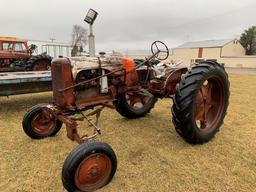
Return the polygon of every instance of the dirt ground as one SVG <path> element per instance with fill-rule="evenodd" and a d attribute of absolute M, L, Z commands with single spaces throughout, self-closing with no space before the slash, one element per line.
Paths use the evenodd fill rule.
<path fill-rule="evenodd" d="M 100 191 L 105 192 L 109 191 L 128 192 L 206 192 L 210 191 L 219 192 L 227 191 L 232 192 L 252 192 L 256 190 L 256 75 L 230 75 L 231 87 L 230 103 L 226 119 L 220 131 L 213 140 L 206 144 L 193 146 L 184 142 L 175 131 L 171 119 L 170 108 L 172 104 L 171 100 L 160 100 L 150 114 L 143 118 L 135 120 L 128 120 L 122 117 L 116 111 L 104 110 L 100 123 L 104 133 L 98 139 L 109 143 L 116 152 L 118 159 L 118 169 L 112 182 Z M 21 121 L 26 110 L 35 104 L 49 102 L 51 101 L 51 93 L 35 94 L 0 98 L 0 192 L 59 192 L 64 191 L 61 181 L 61 171 L 64 160 L 68 154 L 77 144 L 67 139 L 65 129 L 62 129 L 56 137 L 42 140 L 32 140 L 24 134 L 21 125 Z"/>

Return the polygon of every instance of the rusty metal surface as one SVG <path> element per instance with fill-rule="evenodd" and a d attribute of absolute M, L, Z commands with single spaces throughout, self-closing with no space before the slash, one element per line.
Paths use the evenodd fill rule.
<path fill-rule="evenodd" d="M 163 88 L 165 91 L 165 97 L 167 97 L 169 95 L 175 94 L 176 90 L 176 84 L 180 82 L 181 78 L 181 75 L 185 73 L 186 71 L 187 73 L 187 68 L 178 68 L 176 69 L 168 75 L 164 83 Z"/>
<path fill-rule="evenodd" d="M 132 108 L 135 110 L 141 110 L 146 107 L 147 107 L 147 106 L 152 100 L 153 99 L 154 99 L 153 95 L 152 95 L 148 93 L 147 94 L 142 92 L 142 91 L 140 92 L 127 92 L 126 95 L 127 104 Z"/>
<path fill-rule="evenodd" d="M 32 118 L 31 125 L 31 126 L 35 132 L 41 135 L 46 135 L 47 137 L 49 133 L 56 127 L 56 123 L 55 119 L 50 117 L 49 113 L 43 114 L 45 113 L 41 113 Z M 42 112 L 44 112 L 43 110 Z"/>
<path fill-rule="evenodd" d="M 24 40 L 13 37 L 0 37 L 0 59 L 26 59 L 24 58 L 29 59 L 31 57 L 31 53 L 28 48 L 27 40 Z M 23 51 L 15 51 L 15 43 L 19 43 L 17 44 L 23 43 L 25 50 Z M 4 50 L 3 45 L 3 43 L 10 43 L 11 46 L 10 46 L 8 50 Z"/>
<path fill-rule="evenodd" d="M 87 107 L 92 106 L 102 105 L 103 103 L 107 103 L 115 100 L 116 99 L 111 96 L 112 95 L 109 95 L 105 96 L 99 96 L 91 98 L 85 99 L 81 99 L 76 101 L 75 104 L 76 102 L 76 107 L 79 109 L 83 109 Z"/>
<path fill-rule="evenodd" d="M 38 60 L 38 61 L 34 63 L 33 68 L 32 66 L 33 71 L 39 71 L 50 70 L 51 66 L 51 62 L 48 60 Z"/>
<path fill-rule="evenodd" d="M 162 71 L 164 75 L 161 75 L 161 78 L 156 78 L 156 72 L 149 67 L 143 68 L 137 68 L 132 60 L 119 57 L 109 58 L 105 57 L 101 58 L 74 58 L 70 59 L 64 58 L 53 59 L 51 68 L 53 79 L 52 81 L 54 106 L 47 112 L 54 114 L 55 118 L 66 124 L 68 138 L 79 143 L 86 141 L 97 136 L 100 132 L 98 125 L 98 121 L 101 112 L 104 107 L 109 107 L 109 103 L 110 103 L 116 100 L 118 95 L 125 93 L 128 99 L 128 104 L 135 109 L 139 108 L 140 109 L 147 105 L 153 96 L 164 97 L 170 97 L 170 95 L 175 93 L 175 86 L 180 81 L 181 75 L 187 71 L 187 68 L 166 68 Z M 94 127 L 93 133 L 89 135 L 87 134 L 80 136 L 77 130 L 78 126 L 77 121 L 82 121 L 86 120 L 90 127 Z M 106 77 L 108 86 L 107 88 L 107 92 L 101 92 L 102 81 L 102 77 Z M 90 120 L 89 116 L 97 117 L 95 123 Z M 82 117 L 73 116 L 79 113 Z M 157 84 L 153 82 L 157 80 Z M 88 113 L 91 109 L 92 113 Z"/>
<path fill-rule="evenodd" d="M 195 121 L 199 129 L 204 132 L 207 133 L 211 132 L 217 125 L 220 121 L 220 119 L 223 114 L 225 93 L 224 92 L 224 87 L 223 83 L 219 77 L 215 76 L 214 76 L 208 79 L 204 82 L 200 88 L 196 97 L 195 108 Z"/>
<path fill-rule="evenodd" d="M 170 71 L 169 71 L 163 76 L 160 77 L 162 78 L 155 78 L 150 81 L 149 88 L 149 92 L 160 98 L 168 97 L 171 95 L 175 94 L 176 90 L 176 84 L 180 81 L 181 77 L 181 75 L 185 73 L 187 70 L 187 68 L 175 68 Z"/>
<path fill-rule="evenodd" d="M 46 62 L 46 60 L 52 60 L 47 57 L 43 58 L 42 55 L 36 55 L 34 56 L 32 55 L 35 49 L 34 46 L 28 46 L 28 44 L 27 40 L 18 39 L 13 37 L 0 37 L 0 72 L 4 72 L 31 71 L 41 71 L 48 70 L 49 68 L 50 62 Z"/>
<path fill-rule="evenodd" d="M 105 107 L 112 108 L 113 108 L 113 106 L 106 103 L 106 104 L 102 103 L 102 105 L 94 108 L 90 110 L 88 109 L 86 114 L 82 111 L 78 109 L 79 110 L 73 111 L 68 111 L 64 112 L 63 109 L 58 107 L 54 105 L 48 105 L 43 108 L 43 113 L 44 117 L 48 117 L 51 116 L 55 118 L 55 120 L 57 119 L 62 122 L 66 125 L 67 136 L 70 140 L 75 141 L 79 143 L 85 142 L 95 137 L 99 134 L 101 134 L 101 130 L 98 126 L 100 115 L 102 111 Z M 79 123 L 78 125 L 77 121 L 83 121 L 86 120 L 90 127 L 94 128 L 93 129 L 93 133 L 90 134 L 86 133 L 81 136 L 80 135 L 77 130 Z M 78 117 L 73 115 L 78 114 L 81 115 Z M 92 121 L 94 117 L 95 121 Z M 50 119 L 53 120 L 53 118 Z"/>
<path fill-rule="evenodd" d="M 52 60 L 52 66 L 51 68 L 53 80 L 52 86 L 53 90 L 53 96 L 54 104 L 58 106 L 63 109 L 73 109 L 74 107 L 75 100 L 74 89 L 72 88 L 69 89 L 64 91 L 59 91 L 66 88 L 67 87 L 72 87 L 74 83 L 73 77 L 72 74 L 71 67 L 69 59 L 61 58 L 57 59 Z"/>
<path fill-rule="evenodd" d="M 1 51 L 0 49 L 0 58 L 3 59 L 28 59 L 32 56 L 28 53 L 26 52 L 22 52 L 6 51 Z"/>
<path fill-rule="evenodd" d="M 42 71 L 40 72 L 20 72 L 4 73 L 0 73 L 0 96 L 5 96 L 21 94 L 30 93 L 40 92 L 49 91 L 51 90 L 51 73 L 48 71 Z"/>
<path fill-rule="evenodd" d="M 110 175 L 111 174 L 112 164 L 110 159 L 106 154 L 102 153 L 95 153 L 90 155 L 81 162 L 76 170 L 74 179 L 75 183 L 79 190 L 84 191 L 94 191 L 94 189 L 97 189 L 101 187 L 104 182 L 106 182 Z"/>

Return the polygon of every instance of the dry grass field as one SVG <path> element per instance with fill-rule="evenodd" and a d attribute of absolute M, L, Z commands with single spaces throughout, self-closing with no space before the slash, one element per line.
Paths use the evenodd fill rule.
<path fill-rule="evenodd" d="M 104 133 L 98 139 L 109 143 L 116 152 L 118 159 L 118 169 L 112 182 L 100 191 L 105 192 L 109 191 L 114 192 L 173 192 L 223 192 L 227 191 L 234 192 L 251 192 L 256 191 L 256 93 L 256 75 L 230 75 L 231 87 L 231 94 L 228 114 L 220 131 L 213 140 L 206 144 L 194 146 L 185 143 L 175 132 L 171 119 L 170 108 L 172 104 L 171 100 L 159 100 L 152 112 L 144 118 L 129 121 L 122 117 L 116 112 L 108 109 L 103 112 L 100 123 Z M 0 98 L 0 192 L 59 192 L 64 191 L 61 181 L 61 171 L 64 160 L 68 154 L 77 144 L 67 139 L 65 129 L 62 129 L 56 137 L 42 140 L 32 140 L 24 134 L 21 125 L 22 118 L 26 110 L 35 104 L 49 102 L 51 101 L 51 93 L 35 94 Z"/>

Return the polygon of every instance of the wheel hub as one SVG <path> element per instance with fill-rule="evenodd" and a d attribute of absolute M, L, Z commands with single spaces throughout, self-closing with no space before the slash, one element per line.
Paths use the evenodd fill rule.
<path fill-rule="evenodd" d="M 93 178 L 97 178 L 100 174 L 100 170 L 97 164 L 93 165 L 90 169 L 89 167 L 88 174 L 89 175 Z"/>
<path fill-rule="evenodd" d="M 101 187 L 107 180 L 108 179 L 111 172 L 111 168 L 112 168 L 111 162 L 108 156 L 104 154 L 98 153 L 96 153 L 91 155 L 82 161 L 76 171 L 75 176 L 75 181 L 76 185 L 80 190 L 85 191 L 95 190 Z"/>
<path fill-rule="evenodd" d="M 150 96 L 146 96 L 132 93 L 127 93 L 127 99 L 128 103 L 132 108 L 137 109 L 143 108 L 146 104 L 147 106 L 148 101 L 149 103 L 151 98 Z"/>
<path fill-rule="evenodd" d="M 31 124 L 35 132 L 36 132 L 40 134 L 48 134 L 53 128 L 54 130 L 54 128 L 56 124 L 55 120 L 51 119 L 49 119 L 50 117 L 49 118 L 44 116 L 41 112 L 40 114 L 39 114 L 32 119 Z"/>

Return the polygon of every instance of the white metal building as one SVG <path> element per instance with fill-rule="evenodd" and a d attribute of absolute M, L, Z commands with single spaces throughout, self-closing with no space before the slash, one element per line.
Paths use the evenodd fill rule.
<path fill-rule="evenodd" d="M 220 63 L 224 63 L 226 67 L 235 67 L 256 68 L 256 56 L 246 56 L 245 51 L 243 47 L 237 39 L 227 39 L 225 40 L 210 40 L 204 41 L 188 42 L 181 45 L 173 49 L 172 53 L 169 58 L 171 60 L 182 60 L 184 65 L 189 65 L 199 60 L 216 60 Z"/>

